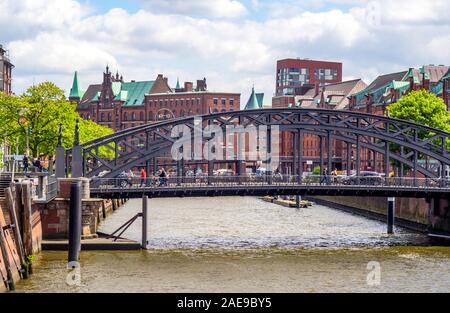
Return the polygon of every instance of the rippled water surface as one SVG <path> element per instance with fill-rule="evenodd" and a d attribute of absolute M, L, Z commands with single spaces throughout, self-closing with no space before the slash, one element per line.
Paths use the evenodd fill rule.
<path fill-rule="evenodd" d="M 71 287 L 66 284 L 66 252 L 44 252 L 38 258 L 32 279 L 18 283 L 18 292 L 92 292 L 96 291 L 129 292 L 318 292 L 326 291 L 337 292 L 426 291 L 450 291 L 450 247 L 427 247 L 427 237 L 398 228 L 393 236 L 386 235 L 386 224 L 317 205 L 304 209 L 286 208 L 249 197 L 230 198 L 152 199 L 149 203 L 149 251 L 135 252 L 83 252 L 81 258 L 81 286 Z M 141 200 L 131 200 L 100 226 L 102 232 L 110 233 L 140 210 Z M 372 260 L 380 263 L 381 285 L 371 286 L 367 285 L 368 265 Z M 140 241 L 141 225 L 137 222 L 123 236 Z"/>

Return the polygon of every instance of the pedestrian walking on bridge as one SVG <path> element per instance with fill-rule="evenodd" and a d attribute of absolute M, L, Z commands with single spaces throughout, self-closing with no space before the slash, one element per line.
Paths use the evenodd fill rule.
<path fill-rule="evenodd" d="M 142 168 L 140 174 L 141 181 L 140 186 L 141 187 L 146 186 L 147 174 L 144 168 Z"/>

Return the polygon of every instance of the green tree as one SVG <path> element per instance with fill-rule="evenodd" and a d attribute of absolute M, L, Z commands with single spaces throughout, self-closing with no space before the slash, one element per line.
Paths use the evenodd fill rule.
<path fill-rule="evenodd" d="M 54 84 L 50 82 L 45 82 L 31 87 L 21 96 L 11 96 L 4 94 L 0 94 L 0 135 L 2 139 L 10 142 L 14 142 L 18 139 L 21 152 L 25 152 L 27 132 L 30 130 L 29 139 L 29 145 L 30 151 L 33 156 L 37 156 L 43 154 L 53 155 L 57 144 L 58 137 L 59 125 L 63 124 L 63 146 L 67 148 L 73 146 L 74 132 L 76 120 L 80 120 L 80 141 L 83 142 L 113 133 L 111 129 L 98 125 L 91 121 L 83 120 L 76 111 L 75 105 L 67 101 L 63 91 Z"/>
<path fill-rule="evenodd" d="M 443 99 L 425 90 L 420 90 L 416 91 L 413 91 L 403 97 L 398 101 L 388 107 L 389 116 L 392 117 L 412 122 L 449 132 L 450 130 L 450 115 L 444 102 Z M 424 130 L 418 132 L 417 136 L 421 139 L 425 139 L 433 137 L 436 133 Z M 391 151 L 400 151 L 400 146 L 396 144 L 390 144 Z M 400 163 L 396 161 L 391 161 L 395 166 L 399 167 Z M 419 159 L 427 158 L 427 157 L 419 153 Z M 437 140 L 432 142 L 437 145 L 442 144 Z M 447 147 L 450 147 L 450 141 L 446 142 Z M 414 135 L 411 131 L 408 135 L 412 136 Z M 408 167 L 404 166 L 406 171 Z M 407 148 L 404 152 L 408 152 Z"/>
<path fill-rule="evenodd" d="M 409 121 L 434 128 L 446 131 L 450 131 L 450 114 L 442 98 L 440 98 L 435 95 L 424 90 L 420 90 L 416 91 L 413 91 L 388 107 L 390 117 L 392 117 Z M 418 137 L 425 138 L 431 134 L 425 133 L 420 133 Z"/>

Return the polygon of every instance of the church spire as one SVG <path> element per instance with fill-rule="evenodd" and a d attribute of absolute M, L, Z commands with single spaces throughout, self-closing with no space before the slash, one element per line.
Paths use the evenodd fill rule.
<path fill-rule="evenodd" d="M 77 71 L 75 71 L 72 85 L 72 89 L 71 87 L 69 98 L 79 98 L 79 100 L 82 96 L 82 93 L 79 87 L 78 80 L 78 78 Z"/>
<path fill-rule="evenodd" d="M 180 86 L 179 79 L 177 76 L 177 83 L 175 89 L 177 89 L 177 90 L 181 88 Z"/>

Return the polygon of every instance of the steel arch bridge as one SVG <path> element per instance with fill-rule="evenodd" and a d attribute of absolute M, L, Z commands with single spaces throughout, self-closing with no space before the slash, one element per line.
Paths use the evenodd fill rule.
<path fill-rule="evenodd" d="M 66 171 L 76 177 L 94 178 L 104 174 L 96 183 L 92 184 L 92 192 L 98 196 L 108 193 L 113 196 L 136 193 L 141 195 L 145 192 L 152 196 L 177 196 L 201 195 L 204 190 L 206 195 L 220 195 L 237 194 L 303 194 L 308 193 L 353 195 L 355 192 L 380 195 L 423 196 L 425 187 L 431 193 L 447 194 L 447 187 L 442 184 L 446 170 L 450 164 L 450 133 L 409 122 L 388 117 L 349 111 L 318 109 L 280 108 L 225 112 L 196 117 L 187 117 L 155 122 L 125 130 L 76 146 L 66 151 Z M 137 168 L 146 167 L 148 173 L 158 168 L 158 159 L 168 159 L 173 145 L 177 138 L 171 138 L 172 129 L 181 125 L 188 127 L 192 132 L 192 140 L 197 129 L 210 125 L 215 125 L 225 130 L 227 126 L 237 125 L 248 126 L 277 126 L 280 132 L 291 134 L 293 139 L 293 154 L 291 158 L 293 165 L 292 177 L 287 181 L 275 183 L 269 180 L 265 184 L 251 185 L 249 181 L 242 178 L 240 160 L 212 161 L 203 160 L 189 161 L 173 161 L 171 164 L 177 167 L 177 179 L 172 186 L 135 188 L 118 188 L 112 181 L 122 172 Z M 301 151 L 305 134 L 317 136 L 321 143 L 320 160 L 321 174 L 325 168 L 331 173 L 332 166 L 334 142 L 345 143 L 347 164 L 354 164 L 357 176 L 361 175 L 361 151 L 371 151 L 383 156 L 386 185 L 368 188 L 364 185 L 344 186 L 333 184 L 321 185 L 308 184 L 303 181 L 303 155 Z M 212 180 L 214 163 L 235 163 L 237 174 L 235 185 Z M 196 185 L 184 178 L 183 168 L 190 164 L 207 164 L 208 172 L 208 183 Z M 404 169 L 409 169 L 411 175 L 400 182 L 389 182 L 390 164 L 396 164 L 400 173 L 398 178 L 404 178 Z M 209 139 L 201 137 L 203 144 Z M 269 132 L 267 140 L 272 140 Z M 102 184 L 102 180 L 111 182 Z M 407 192 L 401 186 L 409 188 Z M 202 124 L 197 124 L 200 117 Z"/>

